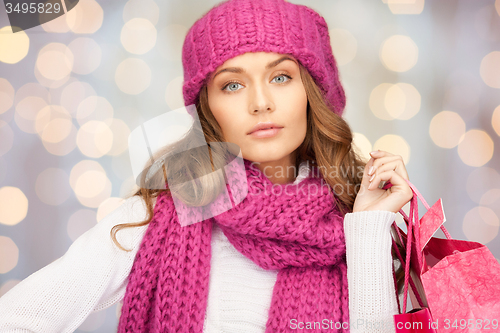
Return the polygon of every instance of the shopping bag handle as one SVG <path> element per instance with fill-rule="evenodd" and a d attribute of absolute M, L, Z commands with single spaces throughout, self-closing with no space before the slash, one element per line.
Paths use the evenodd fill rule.
<path fill-rule="evenodd" d="M 431 209 L 431 208 L 420 192 L 416 188 L 409 180 L 405 180 L 408 184 L 412 190 L 412 191 L 417 197 L 424 205 L 427 210 Z M 447 239 L 452 239 L 452 237 L 444 226 L 445 225 L 441 225 L 440 227 Z M 400 213 L 404 216 L 402 217 L 406 217 L 405 222 L 407 219 L 406 215 L 402 209 L 401 208 Z"/>
<path fill-rule="evenodd" d="M 407 226 L 406 254 L 406 258 L 404 261 L 395 241 L 392 238 L 392 243 L 396 253 L 401 263 L 405 265 L 405 279 L 404 288 L 403 313 L 406 313 L 406 309 L 408 292 L 409 283 L 415 295 L 420 306 L 423 307 L 423 302 L 413 281 L 410 277 L 410 265 L 412 242 L 413 237 L 414 238 L 417 246 L 416 250 L 418 265 L 421 269 L 424 263 L 424 261 L 420 245 L 420 221 L 418 211 L 418 198 L 423 203 L 427 210 L 430 210 L 431 208 L 421 194 L 409 180 L 406 180 L 414 195 L 410 201 L 410 212 L 408 217 L 402 209 L 399 212 L 403 217 Z M 400 232 L 395 221 L 394 220 L 393 225 L 396 231 L 401 244 L 404 244 L 401 233 Z M 440 227 L 447 238 L 452 239 L 445 227 L 441 223 Z M 388 184 L 384 189 L 392 186 L 392 184 Z M 399 297 L 398 299 L 398 309 L 399 307 Z"/>
<path fill-rule="evenodd" d="M 411 189 L 415 197 L 415 194 L 419 200 L 422 202 L 427 210 L 431 209 L 431 208 L 427 202 L 423 197 L 422 195 L 416 188 L 409 180 L 405 180 L 408 184 Z M 445 227 L 441 224 L 439 228 L 442 230 L 447 239 L 453 239 Z M 408 224 L 409 218 L 403 210 L 402 208 L 399 212 L 402 215 L 404 220 L 406 224 Z M 386 190 L 387 189 L 393 186 L 393 184 L 389 181 L 382 189 Z"/>

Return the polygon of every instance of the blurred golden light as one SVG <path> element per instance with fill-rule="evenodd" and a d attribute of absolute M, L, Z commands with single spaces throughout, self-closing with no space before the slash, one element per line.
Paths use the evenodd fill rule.
<path fill-rule="evenodd" d="M 64 140 L 69 134 L 71 132 L 72 118 L 68 111 L 59 105 L 48 105 L 41 109 L 36 116 L 35 127 L 36 131 L 43 141 L 54 143 Z"/>
<path fill-rule="evenodd" d="M 181 76 L 175 78 L 169 82 L 166 88 L 165 95 L 165 100 L 170 109 L 173 110 L 184 107 L 184 102 L 182 93 L 182 89 L 183 77 Z"/>
<path fill-rule="evenodd" d="M 71 190 L 69 186 L 69 178 L 67 174 L 64 170 L 57 168 L 47 168 L 38 175 L 35 184 L 35 190 L 39 199 L 46 204 L 56 206 L 61 204 L 67 200 L 71 194 Z"/>
<path fill-rule="evenodd" d="M 101 157 L 107 153 L 111 148 L 113 144 L 113 133 L 107 124 L 103 122 L 91 120 L 82 125 L 78 131 L 76 143 L 78 147 L 83 154 L 88 157 L 97 158 Z"/>
<path fill-rule="evenodd" d="M 151 79 L 151 71 L 149 67 L 143 60 L 134 58 L 128 58 L 121 62 L 117 67 L 115 74 L 115 82 L 121 91 L 127 94 L 135 95 L 141 93 L 149 87 Z"/>
<path fill-rule="evenodd" d="M 83 234 L 89 230 L 97 224 L 96 215 L 95 210 L 85 209 L 80 209 L 71 215 L 68 221 L 67 227 L 67 231 L 68 235 L 72 241 L 74 241 Z"/>
<path fill-rule="evenodd" d="M 85 75 L 91 73 L 98 68 L 101 62 L 101 57 L 102 53 L 99 44 L 91 38 L 85 37 L 81 37 L 72 41 L 68 46 L 74 56 L 74 63 L 72 71 L 77 74 Z"/>
<path fill-rule="evenodd" d="M 341 66 L 346 64 L 352 61 L 356 55 L 357 49 L 357 40 L 348 30 L 335 28 L 335 29 L 329 29 L 330 41 L 334 55 L 338 65 Z"/>
<path fill-rule="evenodd" d="M 492 188 L 500 188 L 500 175 L 495 169 L 487 167 L 480 167 L 475 169 L 468 175 L 466 183 L 466 189 L 467 193 L 472 200 L 479 204 L 484 194 Z"/>
<path fill-rule="evenodd" d="M 464 163 L 470 166 L 477 167 L 482 166 L 488 162 L 492 158 L 494 149 L 494 145 L 493 141 L 487 133 L 481 130 L 468 130 L 464 135 L 461 141 L 458 146 L 458 153 L 460 157 Z"/>
<path fill-rule="evenodd" d="M 50 89 L 56 89 L 62 86 L 67 83 L 70 79 L 70 75 L 65 75 L 62 79 L 58 80 L 52 80 L 45 77 L 40 73 L 39 69 L 35 65 L 34 69 L 34 73 L 35 77 L 37 80 L 41 85 Z"/>
<path fill-rule="evenodd" d="M 389 83 L 382 83 L 373 89 L 370 95 L 369 101 L 369 105 L 372 112 L 377 118 L 385 120 L 392 120 L 395 118 L 387 112 L 385 101 L 386 101 L 387 91 L 394 85 Z"/>
<path fill-rule="evenodd" d="M 500 200 L 500 188 L 494 188 L 489 190 L 484 194 L 482 195 L 480 200 L 479 202 L 481 206 L 489 206 L 494 204 L 498 201 Z"/>
<path fill-rule="evenodd" d="M 495 3 L 495 7 L 498 14 L 500 17 L 500 0 L 496 0 Z"/>
<path fill-rule="evenodd" d="M 19 255 L 19 250 L 17 246 L 14 241 L 10 238 L 5 236 L 0 236 L 0 274 L 4 274 L 10 271 L 15 268 L 18 263 Z"/>
<path fill-rule="evenodd" d="M 101 165 L 95 161 L 84 160 L 75 165 L 72 169 L 70 175 L 70 184 L 77 198 L 81 204 L 87 207 L 96 208 L 105 200 L 110 197 L 112 189 L 112 185 Z"/>
<path fill-rule="evenodd" d="M 97 161 L 89 160 L 83 160 L 79 162 L 72 168 L 72 169 L 70 173 L 70 180 L 69 178 L 71 189 L 75 190 L 76 183 L 78 179 L 85 171 L 92 170 L 100 172 L 105 174 L 105 170 L 104 169 Z"/>
<path fill-rule="evenodd" d="M 493 51 L 488 54 L 482 59 L 480 67 L 480 74 L 485 84 L 493 88 L 500 88 L 500 51 Z"/>
<path fill-rule="evenodd" d="M 384 3 L 388 4 L 389 8 L 393 14 L 419 14 L 423 11 L 425 0 L 384 0 Z"/>
<path fill-rule="evenodd" d="M 12 147 L 14 138 L 14 134 L 8 123 L 0 119 L 0 156 L 1 156 L 7 153 Z"/>
<path fill-rule="evenodd" d="M 95 91 L 89 83 L 85 82 L 76 81 L 67 85 L 62 91 L 59 104 L 65 108 L 69 112 L 76 115 L 77 109 L 80 103 L 88 97 L 96 95 Z"/>
<path fill-rule="evenodd" d="M 10 226 L 15 225 L 22 221 L 26 217 L 28 208 L 28 199 L 21 190 L 15 187 L 5 186 L 0 189 L 0 224 L 8 225 Z"/>
<path fill-rule="evenodd" d="M 50 142 L 42 139 L 42 143 L 47 151 L 48 152 L 53 155 L 59 156 L 63 156 L 68 154 L 76 148 L 76 139 L 77 131 L 76 126 L 72 123 L 70 123 L 69 133 L 65 139 L 61 141 L 57 142 Z"/>
<path fill-rule="evenodd" d="M 130 130 L 127 124 L 123 120 L 119 119 L 114 119 L 110 126 L 112 133 L 113 137 L 113 141 L 111 149 L 109 150 L 107 154 L 113 156 L 117 156 L 125 152 L 128 148 L 128 138 L 130 134 Z"/>
<path fill-rule="evenodd" d="M 103 191 L 105 186 L 107 177 L 104 173 L 94 170 L 90 170 L 83 173 L 78 179 L 75 186 L 75 191 L 79 196 L 87 198 L 91 198 L 96 196 Z"/>
<path fill-rule="evenodd" d="M 73 124 L 72 117 L 63 105 L 53 105 L 55 104 L 42 108 L 43 112 L 38 112 L 37 117 L 37 133 L 40 137 L 45 148 L 50 154 L 58 156 L 65 156 L 76 148 L 76 136 L 77 130 L 75 125 Z M 53 100 L 62 100 L 64 95 L 62 95 L 62 93 L 59 89 Z M 76 94 L 75 96 L 76 100 L 78 97 Z M 72 83 L 74 80 L 72 77 Z"/>
<path fill-rule="evenodd" d="M 11 108 L 14 102 L 15 92 L 14 88 L 13 87 L 7 79 L 1 78 L 0 79 L 0 114 L 4 113 Z"/>
<path fill-rule="evenodd" d="M 126 2 L 123 11 L 123 18 L 124 22 L 128 22 L 130 20 L 134 18 L 143 18 L 151 21 L 155 26 L 158 22 L 159 16 L 159 8 L 155 1 L 151 0 L 130 0 Z"/>
<path fill-rule="evenodd" d="M 395 155 L 401 155 L 405 164 L 408 164 L 410 157 L 410 146 L 402 136 L 389 134 L 383 136 L 375 142 L 374 147 L 373 145 L 373 150 L 383 150 Z"/>
<path fill-rule="evenodd" d="M 50 80 L 57 81 L 63 79 L 71 73 L 74 61 L 74 56 L 70 49 L 65 45 L 61 43 L 49 43 L 39 51 L 36 62 L 36 67 L 42 76 Z"/>
<path fill-rule="evenodd" d="M 457 113 L 450 111 L 442 111 L 433 117 L 430 124 L 429 131 L 431 138 L 436 145 L 443 148 L 454 148 L 460 143 L 464 136 L 466 129 L 466 125 L 462 118 Z"/>
<path fill-rule="evenodd" d="M 155 46 L 157 37 L 157 32 L 155 26 L 149 20 L 142 18 L 133 18 L 125 23 L 121 31 L 120 39 L 123 46 L 128 52 L 135 54 L 144 54 L 151 50 Z"/>
<path fill-rule="evenodd" d="M 14 64 L 20 61 L 28 54 L 29 46 L 29 38 L 25 32 L 22 30 L 13 34 L 11 26 L 5 26 L 0 29 L 0 61 L 9 64 Z"/>
<path fill-rule="evenodd" d="M 103 10 L 101 6 L 94 0 L 80 0 L 77 5 L 71 10 L 65 14 L 66 19 L 67 23 L 70 28 L 74 33 L 83 34 L 91 34 L 95 32 L 102 26 L 103 18 Z"/>
<path fill-rule="evenodd" d="M 96 208 L 105 200 L 110 197 L 111 193 L 111 183 L 104 173 L 102 173 L 95 171 L 91 170 L 86 172 L 78 178 L 75 189 L 75 193 L 78 199 L 82 205 L 89 207 Z"/>
<path fill-rule="evenodd" d="M 159 42 L 157 48 L 162 56 L 167 60 L 174 62 L 181 61 L 182 48 L 185 37 L 187 35 L 188 29 L 187 27 L 182 25 L 176 24 L 169 24 L 159 32 L 158 37 Z"/>
<path fill-rule="evenodd" d="M 386 92 L 384 100 L 384 104 L 388 114 L 395 119 L 408 120 L 419 112 L 421 104 L 421 97 L 417 89 L 413 85 L 405 83 L 396 83 L 389 88 Z"/>
<path fill-rule="evenodd" d="M 492 125 L 496 133 L 500 136 L 500 105 L 495 108 L 495 109 L 492 116 Z"/>
<path fill-rule="evenodd" d="M 65 33 L 69 31 L 70 29 L 67 23 L 67 21 L 65 15 L 60 16 L 54 19 L 49 15 L 53 15 L 54 14 L 42 12 L 44 13 L 39 13 L 40 21 L 45 21 L 45 23 L 41 24 L 42 28 L 47 32 L 52 33 Z"/>
<path fill-rule="evenodd" d="M 38 83 L 32 82 L 25 84 L 18 89 L 16 93 L 14 101 L 15 105 L 27 97 L 35 96 L 40 98 L 47 102 L 46 104 L 50 103 L 51 96 L 47 89 L 43 86 Z"/>
<path fill-rule="evenodd" d="M 353 135 L 353 143 L 355 151 L 366 161 L 367 161 L 371 158 L 370 157 L 369 153 L 374 149 L 372 149 L 372 145 L 368 139 L 364 135 L 360 133 L 354 132 Z"/>
<path fill-rule="evenodd" d="M 113 120 L 114 109 L 110 102 L 105 98 L 101 96 L 89 96 L 80 102 L 78 106 L 77 111 L 76 117 L 79 124 L 82 125 L 91 120 L 104 122 L 109 126 Z"/>
<path fill-rule="evenodd" d="M 493 210 L 487 207 L 480 207 L 475 207 L 468 212 L 466 214 L 463 221 L 463 231 L 467 239 L 484 244 L 486 244 L 496 238 L 500 224 L 498 217 Z"/>
<path fill-rule="evenodd" d="M 39 112 L 47 106 L 47 102 L 43 98 L 34 96 L 29 96 L 17 103 L 16 107 L 16 111 L 14 119 L 18 127 L 24 132 L 32 134 L 37 133 L 35 126 L 35 121 L 37 116 Z"/>
<path fill-rule="evenodd" d="M 58 143 L 65 139 L 70 135 L 73 125 L 71 119 L 55 118 L 46 124 L 41 134 L 41 139 L 46 142 L 51 143 Z"/>
<path fill-rule="evenodd" d="M 398 85 L 394 84 L 387 90 L 385 95 L 384 102 L 385 107 L 387 111 L 393 118 L 397 118 L 404 110 L 406 105 L 406 96 L 402 89 Z"/>
<path fill-rule="evenodd" d="M 394 35 L 385 40 L 382 45 L 380 52 L 380 58 L 384 66 L 391 71 L 400 72 L 404 72 L 414 67 L 418 59 L 418 47 L 410 37 L 402 35 Z"/>
<path fill-rule="evenodd" d="M 125 200 L 121 198 L 114 197 L 110 197 L 101 203 L 98 208 L 97 213 L 97 221 L 99 222 L 105 217 L 122 205 Z"/>

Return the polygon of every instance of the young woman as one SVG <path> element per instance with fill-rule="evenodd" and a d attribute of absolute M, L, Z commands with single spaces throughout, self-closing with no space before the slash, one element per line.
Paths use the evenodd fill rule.
<path fill-rule="evenodd" d="M 94 227 L 76 240 L 64 256 L 31 275 L 0 298 L 0 332 L 23 330 L 38 332 L 72 332 L 94 311 L 99 311 L 123 300 L 118 332 L 290 332 L 298 330 L 334 332 L 394 332 L 393 316 L 398 310 L 392 258 L 390 229 L 396 213 L 412 198 L 412 192 L 406 182 L 408 176 L 401 157 L 382 151 L 373 152 L 365 165 L 352 149 L 352 132 L 341 116 L 346 102 L 329 41 L 328 28 L 323 18 L 310 8 L 280 0 L 229 0 L 215 6 L 192 26 L 186 37 L 183 48 L 184 83 L 183 90 L 185 106 L 195 104 L 206 143 L 227 142 L 238 146 L 244 159 L 247 195 L 231 209 L 197 223 L 181 227 L 167 177 L 166 189 L 140 183 L 143 187 Z M 183 173 L 195 179 L 221 167 L 219 151 L 211 144 L 209 158 L 200 150 L 192 150 L 175 159 L 164 160 L 164 167 L 171 174 Z M 227 187 L 219 173 L 212 172 L 199 188 L 186 189 L 181 199 L 199 206 L 215 198 Z M 379 188 L 380 182 L 390 182 L 390 187 Z M 158 171 L 156 177 L 165 182 Z"/>

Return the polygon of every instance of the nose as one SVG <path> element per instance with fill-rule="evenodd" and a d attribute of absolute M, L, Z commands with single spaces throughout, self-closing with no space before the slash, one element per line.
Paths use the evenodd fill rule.
<path fill-rule="evenodd" d="M 251 89 L 249 108 L 250 113 L 253 114 L 260 113 L 266 111 L 274 111 L 275 107 L 270 89 L 264 84 L 255 84 Z"/>

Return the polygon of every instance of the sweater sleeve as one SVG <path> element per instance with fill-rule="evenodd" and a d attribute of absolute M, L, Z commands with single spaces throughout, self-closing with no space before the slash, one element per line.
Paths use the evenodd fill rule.
<path fill-rule="evenodd" d="M 129 273 L 147 226 L 122 229 L 116 233 L 117 239 L 122 246 L 133 251 L 126 252 L 118 248 L 111 239 L 110 230 L 115 224 L 145 221 L 146 215 L 146 206 L 141 197 L 135 196 L 127 199 L 116 209 L 105 217 L 96 225 L 76 239 L 63 256 L 24 279 L 0 298 L 0 332 L 5 333 L 38 332 L 48 333 L 53 332 L 74 332 L 92 312 L 104 309 L 123 299 L 125 292 Z"/>
<path fill-rule="evenodd" d="M 348 283 L 350 323 L 351 332 L 377 333 L 382 332 L 395 332 L 393 315 L 398 314 L 398 309 L 393 274 L 393 261 L 391 253 L 392 242 L 390 229 L 396 214 L 389 211 L 365 211 L 345 214 L 344 227 L 346 242 L 346 252 Z"/>

